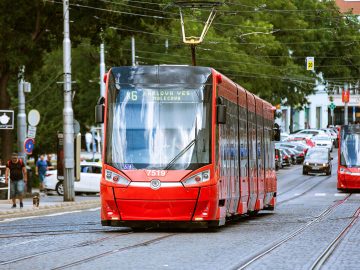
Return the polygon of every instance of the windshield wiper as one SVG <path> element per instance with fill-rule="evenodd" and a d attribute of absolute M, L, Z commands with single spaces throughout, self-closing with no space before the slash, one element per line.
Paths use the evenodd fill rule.
<path fill-rule="evenodd" d="M 194 139 L 183 149 L 171 160 L 163 170 L 167 170 L 172 167 L 173 164 L 185 153 L 195 144 L 196 140 L 196 138 Z"/>
<path fill-rule="evenodd" d="M 165 170 L 167 170 L 172 167 L 173 164 L 185 153 L 191 148 L 193 144 L 195 144 L 195 148 L 196 154 L 195 152 L 197 163 L 198 161 L 197 144 L 198 138 L 197 121 L 197 116 L 195 119 L 195 135 L 193 140 L 189 142 L 189 144 L 176 155 L 167 165 L 164 169 Z"/>

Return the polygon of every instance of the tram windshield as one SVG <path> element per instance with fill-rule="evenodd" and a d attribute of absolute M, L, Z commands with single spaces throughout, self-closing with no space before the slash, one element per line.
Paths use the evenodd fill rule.
<path fill-rule="evenodd" d="M 344 126 L 341 131 L 341 164 L 342 166 L 351 167 L 360 167 L 360 125 L 356 125 L 352 126 Z"/>
<path fill-rule="evenodd" d="M 106 163 L 121 170 L 152 169 L 174 170 L 185 169 L 193 170 L 210 163 L 211 97 L 211 85 L 204 84 L 188 85 L 181 84 L 175 85 L 155 85 L 133 85 L 109 86 L 108 97 L 106 152 Z"/>

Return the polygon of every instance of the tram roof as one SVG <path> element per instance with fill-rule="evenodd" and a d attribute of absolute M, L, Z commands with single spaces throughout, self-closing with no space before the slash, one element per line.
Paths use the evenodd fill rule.
<path fill-rule="evenodd" d="M 112 67 L 111 70 L 116 80 L 118 78 L 118 83 L 123 84 L 203 84 L 211 82 L 210 79 L 211 79 L 212 69 L 208 67 L 192 66 L 168 65 L 156 65 L 152 66 L 134 66 Z"/>

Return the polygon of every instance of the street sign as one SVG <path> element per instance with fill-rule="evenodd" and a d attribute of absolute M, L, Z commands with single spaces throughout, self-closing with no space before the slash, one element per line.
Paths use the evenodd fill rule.
<path fill-rule="evenodd" d="M 34 126 L 29 125 L 28 128 L 28 132 L 27 137 L 30 138 L 35 138 L 36 134 L 36 127 Z"/>
<path fill-rule="evenodd" d="M 332 110 L 333 111 L 336 107 L 336 105 L 332 102 L 329 106 L 330 110 Z"/>
<path fill-rule="evenodd" d="M 314 69 L 314 57 L 306 57 L 306 69 L 309 71 L 313 71 Z"/>
<path fill-rule="evenodd" d="M 14 111 L 12 110 L 0 110 L 0 129 L 14 129 Z"/>
<path fill-rule="evenodd" d="M 30 125 L 36 127 L 38 124 L 40 120 L 40 113 L 36 110 L 35 109 L 31 110 L 28 114 L 28 121 Z"/>
<path fill-rule="evenodd" d="M 24 142 L 24 149 L 26 154 L 31 155 L 34 148 L 35 141 L 33 141 L 35 140 L 31 138 L 27 138 Z"/>

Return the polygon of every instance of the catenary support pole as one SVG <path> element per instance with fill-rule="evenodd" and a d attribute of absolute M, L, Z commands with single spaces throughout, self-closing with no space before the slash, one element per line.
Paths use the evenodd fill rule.
<path fill-rule="evenodd" d="M 25 67 L 21 66 L 19 70 L 18 79 L 18 104 L 17 125 L 17 134 L 18 150 L 18 154 L 23 160 L 25 164 L 26 162 L 26 156 L 24 148 L 24 142 L 26 138 L 26 120 L 25 103 L 24 82 L 24 77 Z"/>
<path fill-rule="evenodd" d="M 75 197 L 74 188 L 74 140 L 73 117 L 72 99 L 71 82 L 71 43 L 70 38 L 69 15 L 69 0 L 63 0 L 63 10 L 64 28 L 63 51 L 64 79 L 64 97 L 63 120 L 64 142 L 64 201 L 74 201 Z"/>
<path fill-rule="evenodd" d="M 132 60 L 132 66 L 135 66 L 136 65 L 135 58 L 135 39 L 133 35 L 131 38 L 131 44 Z"/>
<path fill-rule="evenodd" d="M 104 80 L 105 70 L 105 50 L 104 43 L 101 43 L 100 46 L 100 95 L 101 97 L 105 97 L 105 84 Z M 99 144 L 99 149 L 100 154 L 102 153 L 102 149 L 100 147 L 102 147 L 104 144 L 104 124 L 101 124 L 101 144 Z"/>

